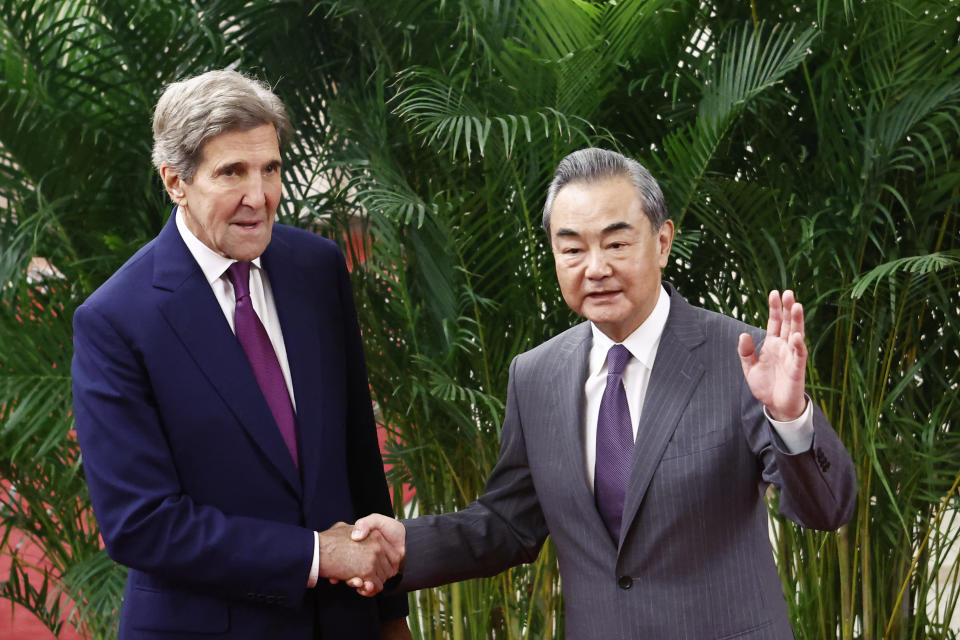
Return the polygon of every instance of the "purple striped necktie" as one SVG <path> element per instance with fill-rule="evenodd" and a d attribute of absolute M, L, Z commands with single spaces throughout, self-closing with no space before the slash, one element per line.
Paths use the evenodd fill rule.
<path fill-rule="evenodd" d="M 236 335 L 249 360 L 256 378 L 273 415 L 288 450 L 295 464 L 299 467 L 296 436 L 296 420 L 291 400 L 277 356 L 269 337 L 253 306 L 249 293 L 249 274 L 251 262 L 234 262 L 228 269 L 227 274 L 234 288 L 236 303 L 234 320 Z"/>
<path fill-rule="evenodd" d="M 622 375 L 631 354 L 622 344 L 616 344 L 610 348 L 607 357 L 608 370 L 606 386 L 601 400 L 597 425 L 595 475 L 595 498 L 598 509 L 613 539 L 619 541 L 627 483 L 629 479 L 634 447 L 633 430 Z"/>

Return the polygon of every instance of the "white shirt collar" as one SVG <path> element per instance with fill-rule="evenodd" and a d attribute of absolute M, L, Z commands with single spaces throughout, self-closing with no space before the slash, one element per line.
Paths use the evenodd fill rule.
<path fill-rule="evenodd" d="M 188 249 L 195 259 L 203 272 L 205 277 L 209 284 L 219 279 L 236 260 L 219 255 L 195 236 L 187 226 L 179 206 L 178 205 L 175 214 L 177 228 Z M 256 267 L 260 268 L 260 256 L 251 261 Z"/>
<path fill-rule="evenodd" d="M 661 284 L 658 300 L 653 310 L 640 326 L 629 335 L 622 343 L 630 352 L 632 356 L 645 366 L 648 370 L 652 370 L 660 339 L 668 317 L 670 308 L 670 296 Z M 591 322 L 593 345 L 590 352 L 588 374 L 593 377 L 605 366 L 608 350 L 616 343 Z"/>

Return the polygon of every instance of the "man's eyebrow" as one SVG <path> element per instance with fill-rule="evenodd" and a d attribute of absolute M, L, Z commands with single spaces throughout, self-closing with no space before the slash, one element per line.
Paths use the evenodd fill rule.
<path fill-rule="evenodd" d="M 601 233 L 605 235 L 613 232 L 622 230 L 633 229 L 633 226 L 629 223 L 624 221 L 620 221 L 609 225 L 603 229 Z"/>
<path fill-rule="evenodd" d="M 246 166 L 247 163 L 243 161 L 228 161 L 221 164 L 216 167 L 216 172 L 220 173 L 227 170 L 236 170 Z"/>
<path fill-rule="evenodd" d="M 625 221 L 620 221 L 607 226 L 601 231 L 601 235 L 606 235 L 617 231 L 633 229 L 634 227 L 629 223 Z M 568 228 L 561 228 L 556 231 L 555 236 L 560 237 L 580 237 L 581 234 L 576 230 Z"/>
<path fill-rule="evenodd" d="M 246 167 L 250 164 L 246 161 L 242 160 L 238 160 L 234 161 L 228 161 L 216 167 L 216 172 L 222 172 L 226 170 L 235 170 Z M 274 158 L 267 162 L 264 166 L 270 166 L 281 167 L 283 166 L 281 158 Z"/>

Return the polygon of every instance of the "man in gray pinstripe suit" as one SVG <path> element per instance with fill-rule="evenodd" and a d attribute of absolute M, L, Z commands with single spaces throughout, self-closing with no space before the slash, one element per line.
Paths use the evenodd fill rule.
<path fill-rule="evenodd" d="M 855 507 L 856 483 L 851 459 L 825 417 L 804 392 L 806 356 L 803 310 L 791 291 L 770 293 L 767 333 L 689 304 L 660 276 L 669 256 L 674 231 L 656 181 L 636 162 L 610 150 L 586 149 L 567 156 L 558 167 L 546 199 L 544 217 L 565 302 L 587 320 L 516 358 L 511 366 L 501 453 L 482 497 L 460 512 L 397 522 L 375 514 L 357 522 L 356 538 L 375 528 L 407 551 L 400 589 L 410 590 L 497 573 L 511 566 L 535 560 L 548 533 L 555 541 L 563 583 L 567 639 L 790 639 L 793 635 L 770 547 L 764 494 L 770 483 L 780 491 L 780 513 L 807 527 L 831 531 L 849 521 Z"/>

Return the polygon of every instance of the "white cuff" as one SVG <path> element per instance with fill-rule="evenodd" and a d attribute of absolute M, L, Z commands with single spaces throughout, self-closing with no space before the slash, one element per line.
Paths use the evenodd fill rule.
<path fill-rule="evenodd" d="M 794 420 L 785 422 L 774 420 L 767 411 L 764 405 L 764 414 L 783 442 L 788 453 L 793 454 L 801 453 L 809 450 L 812 445 L 814 436 L 814 430 L 812 418 L 812 399 L 805 393 L 806 405 L 805 409 L 800 417 Z"/>
<path fill-rule="evenodd" d="M 314 548 L 312 564 L 308 579 L 307 588 L 313 588 L 317 585 L 319 577 L 319 536 L 318 532 L 314 531 Z"/>

